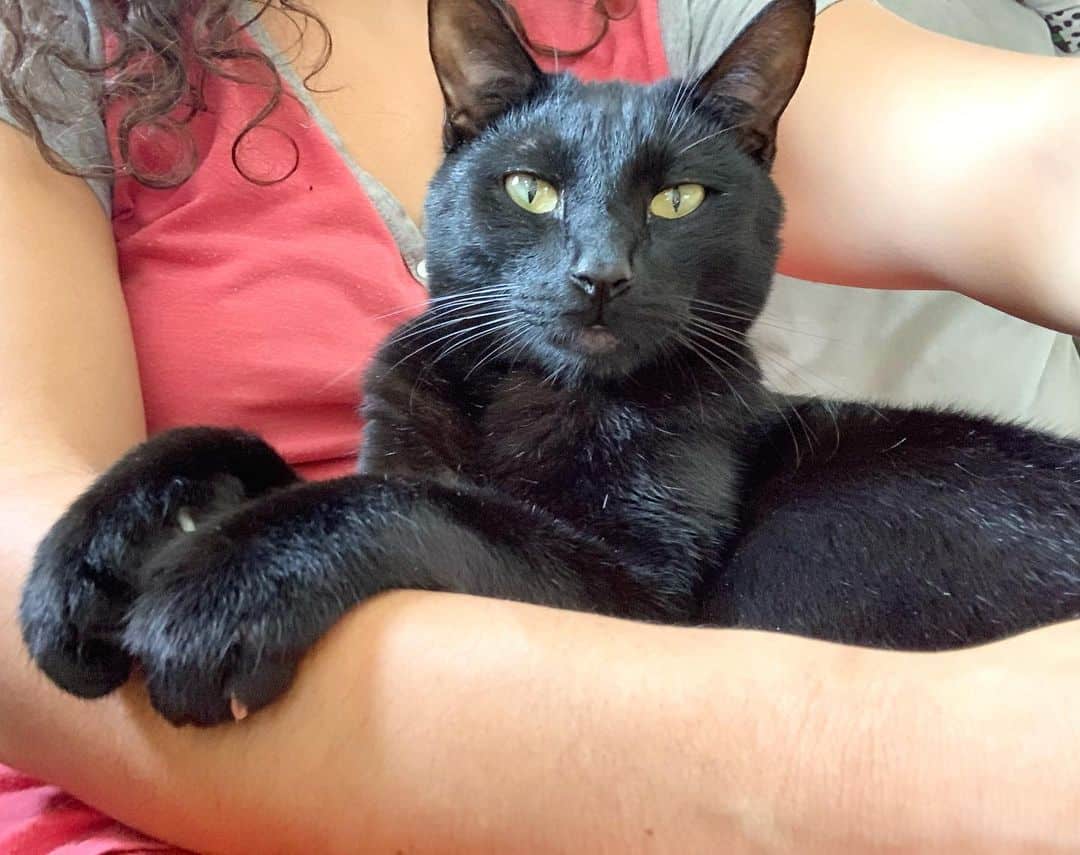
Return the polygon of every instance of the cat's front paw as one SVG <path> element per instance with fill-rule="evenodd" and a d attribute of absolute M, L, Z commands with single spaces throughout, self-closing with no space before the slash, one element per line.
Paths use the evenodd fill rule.
<path fill-rule="evenodd" d="M 289 686 L 299 660 L 342 610 L 332 609 L 333 615 L 312 613 L 296 590 L 296 575 L 276 573 L 272 542 L 261 540 L 256 530 L 240 536 L 227 526 L 198 532 L 188 539 L 171 543 L 151 560 L 152 584 L 132 604 L 124 634 L 124 650 L 143 666 L 151 703 L 160 714 L 174 724 L 210 725 L 244 717 L 273 701 Z"/>
<path fill-rule="evenodd" d="M 270 447 L 251 434 L 214 428 L 190 428 L 164 433 L 135 448 L 92 485 L 53 526 L 38 548 L 20 603 L 19 618 L 24 641 L 35 663 L 62 689 L 84 698 L 100 697 L 125 682 L 131 670 L 131 657 L 122 647 L 122 633 L 128 610 L 147 579 L 143 568 L 148 558 L 165 543 L 183 537 L 203 519 L 243 503 L 253 496 L 295 480 L 295 475 Z"/>

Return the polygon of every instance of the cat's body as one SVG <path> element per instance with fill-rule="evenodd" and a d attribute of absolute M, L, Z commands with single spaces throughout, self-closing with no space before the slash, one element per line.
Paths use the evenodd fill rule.
<path fill-rule="evenodd" d="M 814 18 L 811 0 L 776 0 L 700 81 L 643 88 L 541 75 L 489 0 L 432 0 L 432 51 L 447 101 L 447 156 L 427 202 L 432 306 L 387 341 L 367 376 L 361 475 L 306 485 L 258 438 L 219 429 L 189 429 L 155 437 L 116 465 L 58 521 L 40 548 L 22 606 L 23 633 L 37 662 L 62 687 L 88 697 L 112 690 L 141 661 L 156 708 L 173 720 L 210 723 L 267 703 L 286 687 L 299 658 L 347 608 L 382 590 L 407 587 L 465 592 L 647 619 L 779 629 L 864 644 L 930 649 L 973 643 L 1080 614 L 1080 444 L 961 415 L 786 400 L 766 392 L 744 334 L 764 303 L 778 250 L 781 202 L 768 176 L 778 118 L 800 78 Z"/>
<path fill-rule="evenodd" d="M 670 620 L 790 631 L 839 641 L 912 649 L 940 649 L 997 638 L 1042 623 L 1080 615 L 1080 447 L 1078 443 L 958 414 L 878 408 L 859 404 L 785 400 L 742 378 L 735 388 L 689 356 L 655 364 L 628 382 L 568 387 L 553 385 L 541 371 L 497 365 L 461 383 L 481 354 L 465 351 L 433 368 L 419 353 L 411 365 L 401 357 L 422 347 L 423 336 L 385 348 L 369 377 L 364 469 L 368 473 L 438 480 L 460 490 L 487 489 L 524 506 L 541 508 L 585 537 L 597 538 L 625 574 L 645 579 L 647 588 L 666 592 L 660 614 Z M 609 601 L 577 606 L 633 615 L 634 603 Z M 516 578 L 508 578 L 498 594 L 514 598 Z"/>
<path fill-rule="evenodd" d="M 691 363 L 651 366 L 636 382 L 567 387 L 549 382 L 542 371 L 498 363 L 460 383 L 479 355 L 468 351 L 431 369 L 422 354 L 383 373 L 418 344 L 413 340 L 384 349 L 370 373 L 365 400 L 367 423 L 361 468 L 367 473 L 438 480 L 456 488 L 493 490 L 516 502 L 537 507 L 602 543 L 624 564 L 664 578 L 664 587 L 681 595 L 671 614 L 694 620 L 694 602 L 700 595 L 702 569 L 728 550 L 739 526 L 744 485 L 740 462 L 752 447 L 758 418 L 737 402 L 721 380 Z M 743 388 L 743 397 L 755 398 L 753 389 Z"/>

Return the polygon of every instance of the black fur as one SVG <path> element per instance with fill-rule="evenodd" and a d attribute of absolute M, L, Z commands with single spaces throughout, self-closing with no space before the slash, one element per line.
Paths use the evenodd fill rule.
<path fill-rule="evenodd" d="M 36 662 L 63 688 L 87 698 L 109 692 L 141 662 L 155 706 L 173 722 L 213 723 L 228 718 L 233 699 L 254 710 L 284 691 L 303 652 L 352 605 L 382 590 L 402 587 L 464 592 L 646 619 L 775 629 L 870 645 L 932 650 L 973 643 L 1080 614 L 1080 445 L 1013 426 L 952 414 L 780 399 L 764 390 L 744 333 L 763 305 L 777 256 L 782 203 L 768 175 L 778 118 L 801 75 L 813 20 L 813 0 L 775 0 L 700 82 L 590 85 L 537 71 L 490 0 L 431 0 L 433 54 L 447 98 L 447 155 L 428 200 L 432 307 L 388 340 L 367 376 L 361 475 L 303 484 L 270 448 L 253 436 L 213 429 L 178 430 L 152 439 L 118 463 L 58 521 L 39 549 L 20 611 L 24 635 Z M 502 179 L 515 170 L 540 175 L 562 191 L 556 211 L 531 215 L 509 200 Z M 683 219 L 665 220 L 646 213 L 656 191 L 686 181 L 710 188 L 701 207 Z M 184 514 L 195 516 L 195 532 L 179 531 Z"/>

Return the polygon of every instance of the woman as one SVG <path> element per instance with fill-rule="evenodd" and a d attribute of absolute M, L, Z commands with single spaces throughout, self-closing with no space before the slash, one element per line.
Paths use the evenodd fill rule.
<path fill-rule="evenodd" d="M 241 726 L 173 730 L 150 711 L 137 684 L 92 705 L 57 693 L 27 664 L 13 620 L 0 621 L 0 759 L 160 838 L 194 849 L 243 852 L 977 848 L 988 844 L 1076 849 L 1080 676 L 1071 625 L 970 651 L 926 657 L 846 648 L 769 634 L 653 627 L 502 602 L 402 592 L 356 609 L 310 656 L 286 697 Z M 49 37 L 94 63 L 99 26 L 113 32 L 110 56 L 142 48 L 164 54 L 149 81 L 117 84 L 102 125 L 83 85 L 92 73 L 61 73 L 53 125 L 19 85 L 30 27 L 57 4 L 24 0 L 4 43 L 7 113 L 26 126 L 36 110 L 46 157 L 16 128 L 0 127 L 0 519 L 3 520 L 1 600 L 11 616 L 37 538 L 96 473 L 146 434 L 181 422 L 239 422 L 264 434 L 312 478 L 347 471 L 355 452 L 355 381 L 360 367 L 392 322 L 386 314 L 423 299 L 422 237 L 413 224 L 438 155 L 442 105 L 426 54 L 425 3 L 322 0 L 312 6 L 336 40 L 309 98 L 296 78 L 323 64 L 313 30 L 298 44 L 289 17 L 275 13 L 230 36 L 230 6 L 242 23 L 251 7 L 195 1 L 186 44 L 171 37 L 172 4 L 103 1 L 87 5 L 90 23 L 49 28 Z M 1080 250 L 1069 233 L 1080 199 L 1080 168 L 1062 153 L 1080 133 L 1080 67 L 1061 60 L 992 51 L 919 30 L 867 0 L 824 1 L 808 75 L 782 127 L 777 177 L 790 203 L 784 269 L 811 279 L 891 287 L 952 289 L 1062 330 L 1080 331 Z M 709 61 L 762 4 L 715 0 L 698 4 L 641 0 L 628 9 L 517 1 L 516 6 L 535 45 L 581 46 L 604 34 L 581 58 L 546 57 L 587 75 L 649 79 Z M 207 69 L 188 137 L 153 122 L 185 95 L 187 75 Z M 68 831 L 30 822 L 5 851 L 47 851 Z M 278 68 L 299 98 L 260 117 L 278 82 L 266 54 L 289 54 Z M 1056 338 L 1040 373 L 1068 377 Z M 144 841 L 99 838 L 93 851 L 139 850 Z M 107 187 L 102 161 L 122 167 Z M 1030 352 L 1006 354 L 1032 371 Z M 29 785 L 8 775 L 5 790 Z"/>

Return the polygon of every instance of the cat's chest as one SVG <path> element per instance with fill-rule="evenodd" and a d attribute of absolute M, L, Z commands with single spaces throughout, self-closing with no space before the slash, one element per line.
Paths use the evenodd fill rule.
<path fill-rule="evenodd" d="M 563 494 L 568 490 L 587 495 L 602 490 L 604 486 L 646 467 L 656 435 L 656 422 L 646 410 L 633 404 L 594 397 L 585 392 L 548 386 L 529 378 L 509 378 L 499 385 L 477 423 L 478 443 L 472 468 L 474 476 L 519 495 Z"/>
<path fill-rule="evenodd" d="M 668 560 L 700 557 L 702 550 L 718 546 L 713 541 L 733 528 L 738 511 L 739 467 L 732 445 L 716 432 L 644 405 L 596 397 L 577 391 L 539 385 L 518 379 L 500 388 L 478 422 L 479 441 L 469 474 L 478 481 L 544 507 L 577 526 L 638 550 L 645 548 Z"/>

